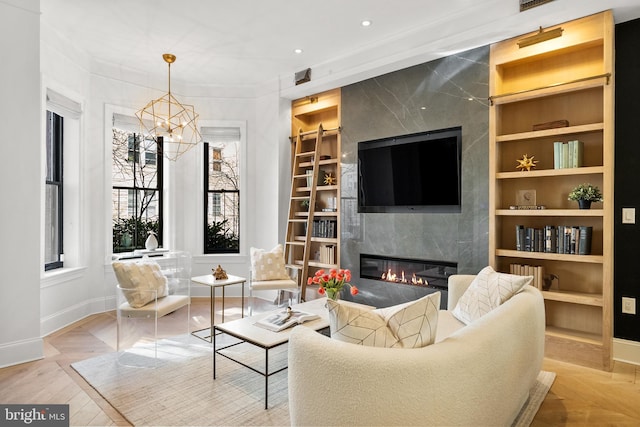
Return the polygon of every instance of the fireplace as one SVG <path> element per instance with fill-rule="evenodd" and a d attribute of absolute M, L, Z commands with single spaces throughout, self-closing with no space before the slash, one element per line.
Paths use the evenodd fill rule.
<path fill-rule="evenodd" d="M 398 258 L 376 255 L 360 254 L 360 277 L 368 279 L 377 280 L 394 283 L 399 283 L 414 286 L 421 286 L 447 290 L 447 285 L 448 277 L 457 272 L 457 263 L 451 262 Z"/>
<path fill-rule="evenodd" d="M 342 295 L 346 299 L 380 308 L 398 304 L 418 299 L 428 294 L 439 291 L 441 292 L 441 308 L 445 309 L 447 305 L 447 284 L 449 276 L 457 273 L 457 262 L 427 260 L 393 257 L 380 255 L 360 254 L 360 276 L 358 280 L 353 280 L 358 287 L 360 293 L 354 297 Z"/>

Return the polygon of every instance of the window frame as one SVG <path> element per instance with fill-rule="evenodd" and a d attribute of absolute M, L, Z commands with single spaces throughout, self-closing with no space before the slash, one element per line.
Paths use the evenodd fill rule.
<path fill-rule="evenodd" d="M 243 130 L 240 126 L 237 126 L 239 134 L 236 143 L 238 147 L 237 166 L 237 175 L 240 182 L 236 190 L 218 189 L 209 189 L 209 180 L 211 173 L 220 172 L 221 168 L 219 169 L 212 166 L 216 164 L 221 165 L 223 161 L 222 154 L 222 150 L 215 147 L 210 147 L 210 142 L 203 142 L 203 233 L 202 237 L 203 245 L 203 254 L 208 255 L 213 255 L 228 254 L 235 255 L 241 253 L 243 224 L 242 219 L 242 185 L 244 181 L 242 174 L 242 169 L 243 155 L 242 157 L 243 146 L 241 137 Z M 238 248 L 216 249 L 209 249 L 207 243 L 208 238 L 209 216 L 209 195 L 218 195 L 221 199 L 225 193 L 236 193 L 237 203 L 238 203 L 237 216 L 238 234 L 237 232 Z M 214 151 L 214 159 L 210 159 L 210 151 Z M 215 156 L 215 153 L 219 153 L 220 157 Z"/>
<path fill-rule="evenodd" d="M 128 140 L 127 143 L 127 155 L 126 162 L 132 164 L 133 186 L 121 185 L 115 185 L 111 181 L 112 204 L 113 202 L 113 190 L 127 191 L 127 199 L 133 194 L 134 201 L 133 208 L 137 210 L 139 197 L 137 196 L 142 192 L 155 192 L 157 199 L 158 212 L 157 210 L 158 224 L 156 237 L 160 246 L 163 246 L 164 213 L 164 158 L 162 148 L 162 137 L 147 139 L 149 135 L 146 135 L 120 127 L 113 123 L 111 129 L 115 128 L 121 130 L 133 135 L 133 151 Z M 156 169 L 156 187 L 146 187 L 137 185 L 138 177 L 137 168 L 145 165 L 153 165 Z M 134 237 L 132 250 L 115 251 L 115 242 L 112 241 L 111 250 L 113 254 L 119 254 L 126 253 L 137 250 L 144 249 L 145 242 L 136 242 Z M 155 162 L 149 162 L 147 154 L 152 153 L 155 155 Z M 113 236 L 113 204 L 111 210 L 111 233 Z M 150 140 L 154 140 L 151 144 L 156 144 L 155 150 L 148 150 Z M 113 162 L 110 173 L 113 177 Z M 113 145 L 113 136 L 111 140 L 111 145 Z M 132 208 L 129 205 L 128 211 Z M 140 142 L 137 137 L 140 137 Z"/>
<path fill-rule="evenodd" d="M 47 134 L 45 138 L 46 163 L 45 180 L 45 195 L 47 186 L 53 186 L 57 188 L 56 207 L 56 222 L 55 226 L 57 242 L 56 249 L 53 244 L 47 241 L 49 233 L 45 232 L 45 248 L 52 247 L 57 253 L 56 260 L 47 262 L 45 255 L 44 271 L 48 271 L 64 267 L 64 154 L 64 116 L 48 109 L 46 111 Z M 49 212 L 48 197 L 45 196 L 45 212 Z M 48 225 L 45 214 L 45 227 Z"/>

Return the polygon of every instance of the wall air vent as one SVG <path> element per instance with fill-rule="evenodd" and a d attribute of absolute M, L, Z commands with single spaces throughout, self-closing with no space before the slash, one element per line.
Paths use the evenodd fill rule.
<path fill-rule="evenodd" d="M 544 4 L 555 0 L 519 0 L 520 8 L 520 12 L 522 12 Z"/>

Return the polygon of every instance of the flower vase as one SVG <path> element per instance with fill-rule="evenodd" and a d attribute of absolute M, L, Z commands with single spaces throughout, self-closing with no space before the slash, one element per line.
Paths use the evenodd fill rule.
<path fill-rule="evenodd" d="M 328 298 L 333 300 L 336 301 L 340 299 L 340 290 L 336 289 L 332 289 L 326 288 L 328 289 L 325 289 L 327 297 Z"/>
<path fill-rule="evenodd" d="M 591 200 L 585 200 L 579 199 L 581 200 L 578 200 L 579 209 L 590 209 L 591 205 Z"/>
<path fill-rule="evenodd" d="M 153 233 L 149 233 L 149 235 L 145 243 L 145 248 L 148 250 L 152 251 L 157 249 L 158 247 L 158 242 L 156 237 Z"/>

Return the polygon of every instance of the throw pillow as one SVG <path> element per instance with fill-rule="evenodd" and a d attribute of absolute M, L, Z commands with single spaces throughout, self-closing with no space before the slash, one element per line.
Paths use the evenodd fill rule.
<path fill-rule="evenodd" d="M 289 279 L 285 266 L 284 259 L 283 248 L 281 244 L 279 244 L 270 251 L 266 251 L 262 249 L 252 248 L 250 249 L 252 272 L 253 270 L 253 279 L 257 281 Z"/>
<path fill-rule="evenodd" d="M 118 282 L 123 289 L 123 293 L 130 306 L 134 308 L 139 308 L 154 300 L 156 297 L 160 298 L 168 295 L 168 285 L 167 278 L 162 274 L 160 265 L 154 262 L 114 262 L 112 265 Z"/>
<path fill-rule="evenodd" d="M 329 313 L 331 337 L 338 340 L 367 346 L 401 348 L 419 348 L 432 344 L 435 340 L 441 293 L 435 292 L 417 300 L 386 308 L 372 310 L 338 300 L 327 299 Z"/>
<path fill-rule="evenodd" d="M 492 267 L 488 266 L 481 270 L 461 297 L 452 312 L 452 315 L 462 322 L 468 324 L 476 320 L 497 307 L 506 301 L 521 290 L 523 286 L 532 284 L 533 276 L 523 276 L 501 273 L 494 271 Z"/>

